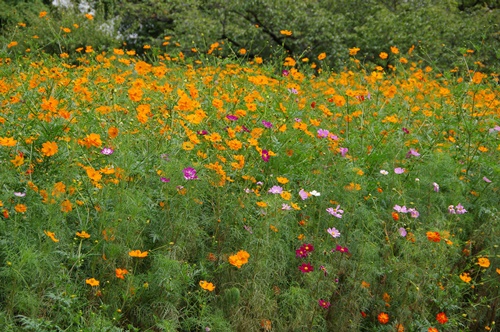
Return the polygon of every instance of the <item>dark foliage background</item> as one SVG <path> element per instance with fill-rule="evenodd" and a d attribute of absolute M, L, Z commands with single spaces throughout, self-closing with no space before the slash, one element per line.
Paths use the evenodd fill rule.
<path fill-rule="evenodd" d="M 329 0 L 325 1 L 220 0 L 68 0 L 69 6 L 55 6 L 51 0 L 1 0 L 0 5 L 0 31 L 5 45 L 14 40 L 34 49 L 41 49 L 49 53 L 66 52 L 89 45 L 98 50 L 104 50 L 126 44 L 127 49 L 135 49 L 140 52 L 145 44 L 163 47 L 166 52 L 182 51 L 188 55 L 193 47 L 200 51 L 207 51 L 213 42 L 226 41 L 225 53 L 244 48 L 249 52 L 245 56 L 259 55 L 265 58 L 271 56 L 275 48 L 282 48 L 293 56 L 314 57 L 325 51 L 327 55 L 327 63 L 334 68 L 342 67 L 348 57 L 348 49 L 354 47 L 361 48 L 359 56 L 367 61 L 377 61 L 379 53 L 394 46 L 405 52 L 415 44 L 415 52 L 431 64 L 448 68 L 453 65 L 460 65 L 461 58 L 468 48 L 474 51 L 474 59 L 491 68 L 500 63 L 500 0 Z M 71 36 L 63 34 L 53 27 L 71 27 L 73 23 L 88 24 L 90 28 L 80 35 L 73 30 Z M 24 35 L 17 23 L 21 22 L 38 31 L 36 40 L 32 35 Z M 50 27 L 38 14 L 42 11 L 48 11 L 51 22 Z M 85 22 L 82 13 L 92 12 L 95 16 L 93 22 Z M 280 35 L 280 30 L 289 30 L 294 33 L 290 36 Z M 172 37 L 165 42 L 166 35 Z"/>

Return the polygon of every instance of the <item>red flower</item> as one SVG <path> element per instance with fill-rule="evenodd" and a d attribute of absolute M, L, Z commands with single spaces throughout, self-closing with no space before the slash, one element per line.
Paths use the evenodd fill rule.
<path fill-rule="evenodd" d="M 303 264 L 299 266 L 299 270 L 304 273 L 308 273 L 313 271 L 314 270 L 313 266 L 308 263 L 303 263 Z"/>
<path fill-rule="evenodd" d="M 306 251 L 307 252 L 311 252 L 315 249 L 314 248 L 312 244 L 303 244 L 300 249 L 302 249 Z"/>
<path fill-rule="evenodd" d="M 448 318 L 444 312 L 441 312 L 437 314 L 436 319 L 440 324 L 446 324 L 444 323 L 448 322 Z"/>

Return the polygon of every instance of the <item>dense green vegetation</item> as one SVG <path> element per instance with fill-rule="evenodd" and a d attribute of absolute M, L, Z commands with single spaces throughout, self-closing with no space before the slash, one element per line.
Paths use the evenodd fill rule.
<path fill-rule="evenodd" d="M 498 26 L 493 24 L 499 8 L 495 1 L 363 1 L 307 2 L 235 1 L 225 7 L 221 1 L 110 1 L 95 2 L 89 10 L 54 8 L 49 1 L 0 2 L 1 39 L 0 64 L 0 324 L 3 331 L 374 331 L 456 332 L 495 331 L 500 314 L 500 92 L 498 88 Z"/>

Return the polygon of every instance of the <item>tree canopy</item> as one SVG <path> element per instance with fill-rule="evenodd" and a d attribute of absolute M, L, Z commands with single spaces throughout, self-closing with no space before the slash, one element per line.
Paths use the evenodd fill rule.
<path fill-rule="evenodd" d="M 376 61 L 380 52 L 394 46 L 403 51 L 416 47 L 420 54 L 433 64 L 449 66 L 469 50 L 474 51 L 476 60 L 487 66 L 494 66 L 500 60 L 500 0 L 329 0 L 325 1 L 309 0 L 300 1 L 244 0 L 225 1 L 217 0 L 77 0 L 58 1 L 66 5 L 55 6 L 51 0 L 1 0 L 0 5 L 0 28 L 3 39 L 7 42 L 14 37 L 20 22 L 40 29 L 38 45 L 46 51 L 55 53 L 89 45 L 103 50 L 122 45 L 140 52 L 144 45 L 164 47 L 167 52 L 172 50 L 186 52 L 194 48 L 200 51 L 207 51 L 214 42 L 225 42 L 230 52 L 244 48 L 247 56 L 270 57 L 276 48 L 281 48 L 290 55 L 296 57 L 314 57 L 323 52 L 327 54 L 327 62 L 333 67 L 341 67 L 348 58 L 348 49 L 354 47 L 360 48 L 360 56 L 369 61 Z M 84 22 L 79 18 L 86 12 L 93 13 L 92 32 L 61 39 L 58 31 L 51 31 L 39 20 L 40 11 L 48 11 L 61 27 Z M 292 34 L 283 34 L 284 29 Z"/>

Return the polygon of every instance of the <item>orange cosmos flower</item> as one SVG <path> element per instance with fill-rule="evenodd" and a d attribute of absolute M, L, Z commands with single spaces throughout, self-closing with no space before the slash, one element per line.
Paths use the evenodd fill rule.
<path fill-rule="evenodd" d="M 326 53 L 322 52 L 324 53 L 320 53 L 318 56 L 318 60 L 322 60 L 326 58 Z"/>
<path fill-rule="evenodd" d="M 488 258 L 484 257 L 480 257 L 479 259 L 478 257 L 478 262 L 477 264 L 482 267 L 487 268 L 490 266 L 490 262 Z"/>
<path fill-rule="evenodd" d="M 292 35 L 292 31 L 288 30 L 280 30 L 280 34 L 287 36 L 291 36 Z"/>
<path fill-rule="evenodd" d="M 17 204 L 14 208 L 16 212 L 20 213 L 24 213 L 28 210 L 27 209 L 26 205 L 22 204 Z"/>
<path fill-rule="evenodd" d="M 287 178 L 283 177 L 278 177 L 275 179 L 279 182 L 277 183 L 284 184 L 285 184 L 289 182 L 289 180 Z"/>
<path fill-rule="evenodd" d="M 52 241 L 57 243 L 58 242 L 60 241 L 55 237 L 55 233 L 48 231 L 44 230 L 44 232 Z"/>
<path fill-rule="evenodd" d="M 71 202 L 67 199 L 62 202 L 61 203 L 61 211 L 64 212 L 71 212 L 72 210 L 72 206 Z"/>
<path fill-rule="evenodd" d="M 448 318 L 444 312 L 441 312 L 437 314 L 436 319 L 440 324 L 446 324 L 444 323 L 448 322 Z"/>
<path fill-rule="evenodd" d="M 97 182 L 101 180 L 102 176 L 102 174 L 98 171 L 91 167 L 86 167 L 86 172 L 89 178 L 92 180 Z"/>
<path fill-rule="evenodd" d="M 383 59 L 387 59 L 388 55 L 386 52 L 381 52 L 379 55 L 380 58 Z"/>
<path fill-rule="evenodd" d="M 426 235 L 429 241 L 436 242 L 440 242 L 440 234 L 437 232 L 427 232 Z"/>
<path fill-rule="evenodd" d="M 470 273 L 463 272 L 465 273 L 460 274 L 460 279 L 463 281 L 467 283 L 469 283 L 472 279 L 469 274 Z"/>
<path fill-rule="evenodd" d="M 92 146 L 96 147 L 100 147 L 102 145 L 102 141 L 99 134 L 92 133 L 88 135 L 82 140 L 78 140 L 78 144 L 83 145 L 88 148 L 92 147 Z"/>
<path fill-rule="evenodd" d="M 263 330 L 266 331 L 270 331 L 272 328 L 272 324 L 270 320 L 264 319 L 260 321 L 260 325 Z"/>
<path fill-rule="evenodd" d="M 44 156 L 52 156 L 56 154 L 58 150 L 58 147 L 56 142 L 46 142 L 42 144 L 42 148 L 41 151 Z"/>
<path fill-rule="evenodd" d="M 428 330 L 428 332 L 439 332 L 438 329 L 433 327 L 429 327 Z"/>
<path fill-rule="evenodd" d="M 296 62 L 293 58 L 289 57 L 286 57 L 284 62 L 283 64 L 284 66 L 288 66 L 292 67 L 295 66 Z"/>
<path fill-rule="evenodd" d="M 86 279 L 86 284 L 87 284 L 93 287 L 98 286 L 99 286 L 100 282 L 94 278 L 89 278 L 91 279 Z"/>
<path fill-rule="evenodd" d="M 239 250 L 238 253 L 229 257 L 229 263 L 232 265 L 238 267 L 236 268 L 241 268 L 241 266 L 247 263 L 248 263 L 248 259 L 250 256 L 250 254 L 244 250 Z"/>
<path fill-rule="evenodd" d="M 143 258 L 148 256 L 148 252 L 146 251 L 143 252 L 139 250 L 134 250 L 129 252 L 129 256 L 139 258 Z"/>
<path fill-rule="evenodd" d="M 352 48 L 350 48 L 349 51 L 349 55 L 352 56 L 356 55 L 360 49 L 356 47 Z"/>
<path fill-rule="evenodd" d="M 124 279 L 124 276 L 129 273 L 128 270 L 119 268 L 116 268 L 115 270 L 115 274 L 117 278 L 122 279 Z"/>
<path fill-rule="evenodd" d="M 119 133 L 119 132 L 118 128 L 114 127 L 110 127 L 108 130 L 108 135 L 110 139 L 113 139 L 117 137 Z"/>
<path fill-rule="evenodd" d="M 76 235 L 81 238 L 88 239 L 86 238 L 90 238 L 90 234 L 86 233 L 88 232 L 83 231 L 81 232 L 76 232 Z"/>
<path fill-rule="evenodd" d="M 389 315 L 387 313 L 384 312 L 380 313 L 377 317 L 378 321 L 382 324 L 387 324 L 389 321 Z"/>
<path fill-rule="evenodd" d="M 212 291 L 215 289 L 215 286 L 211 283 L 204 280 L 201 280 L 199 283 L 200 287 L 205 290 Z"/>
<path fill-rule="evenodd" d="M 9 147 L 15 146 L 17 144 L 17 140 L 16 140 L 11 137 L 0 137 L 0 146 L 4 146 Z"/>

